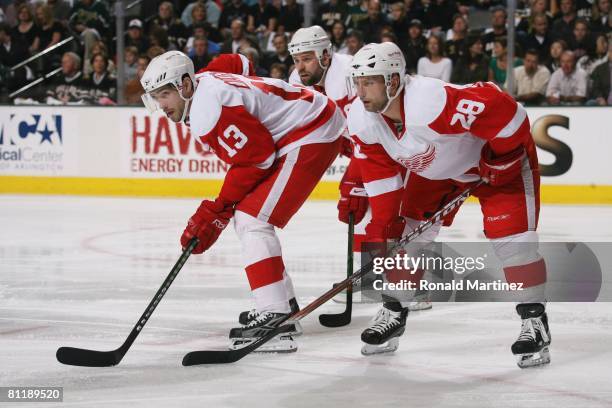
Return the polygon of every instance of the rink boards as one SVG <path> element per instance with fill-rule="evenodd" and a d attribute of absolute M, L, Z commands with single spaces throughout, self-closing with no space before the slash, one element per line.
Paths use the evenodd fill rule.
<path fill-rule="evenodd" d="M 131 107 L 0 107 L 0 193 L 63 194 L 89 195 L 199 197 L 217 195 L 227 168 L 213 153 L 204 151 L 194 139 L 186 126 L 174 124 L 161 115 L 149 115 L 144 109 Z M 556 108 L 527 108 L 538 151 L 542 176 L 542 203 L 612 204 L 612 174 L 610 163 L 612 148 L 612 108 L 586 107 L 560 107 Z M 348 162 L 347 158 L 338 158 L 329 169 L 311 197 L 315 199 L 336 199 L 338 183 Z"/>

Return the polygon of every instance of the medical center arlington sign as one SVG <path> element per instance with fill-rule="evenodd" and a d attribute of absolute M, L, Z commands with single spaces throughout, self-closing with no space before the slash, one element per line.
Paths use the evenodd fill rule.
<path fill-rule="evenodd" d="M 0 110 L 0 174 L 23 176 L 54 176 L 71 174 L 76 172 L 78 160 L 78 138 L 75 132 L 76 127 L 70 115 L 63 114 L 61 109 L 29 108 L 14 109 L 7 107 Z"/>

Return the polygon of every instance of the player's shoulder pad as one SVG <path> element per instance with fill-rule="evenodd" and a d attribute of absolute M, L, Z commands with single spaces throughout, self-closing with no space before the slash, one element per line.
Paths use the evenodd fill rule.
<path fill-rule="evenodd" d="M 202 136 L 211 132 L 217 124 L 221 115 L 223 106 L 233 106 L 242 105 L 242 98 L 237 88 L 225 83 L 224 81 L 215 77 L 215 73 L 204 73 L 197 76 L 198 82 L 191 104 L 189 118 L 190 116 L 190 127 L 192 134 L 196 137 Z"/>
<path fill-rule="evenodd" d="M 374 128 L 378 122 L 376 116 L 376 114 L 366 111 L 362 101 L 357 97 L 352 104 L 347 116 L 347 126 L 350 135 L 354 135 L 358 137 L 360 141 L 366 144 L 373 144 L 378 143 L 377 138 L 378 131 Z"/>
<path fill-rule="evenodd" d="M 447 94 L 445 88 L 446 83 L 437 79 L 417 75 L 415 76 L 407 76 L 406 81 L 404 97 L 404 113 L 406 126 L 426 126 L 437 118 L 445 108 L 447 100 Z"/>

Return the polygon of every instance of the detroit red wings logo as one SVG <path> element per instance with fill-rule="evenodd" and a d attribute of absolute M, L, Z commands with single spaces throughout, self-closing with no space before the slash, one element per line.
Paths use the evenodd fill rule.
<path fill-rule="evenodd" d="M 404 167 L 413 172 L 419 173 L 427 169 L 431 164 L 434 160 L 436 156 L 436 149 L 434 145 L 430 145 L 425 152 L 416 154 L 412 156 L 405 158 L 398 158 L 398 160 Z"/>

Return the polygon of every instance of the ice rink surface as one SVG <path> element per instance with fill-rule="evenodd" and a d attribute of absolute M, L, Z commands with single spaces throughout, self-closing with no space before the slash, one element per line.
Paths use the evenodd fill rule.
<path fill-rule="evenodd" d="M 187 351 L 226 347 L 229 328 L 236 326 L 239 312 L 252 307 L 235 232 L 229 228 L 210 252 L 190 259 L 121 364 L 107 369 L 64 366 L 55 360 L 55 350 L 61 345 L 107 350 L 119 347 L 180 254 L 178 240 L 187 219 L 199 204 L 196 200 L 166 200 L 21 196 L 1 196 L 0 207 L 0 386 L 64 386 L 64 403 L 43 406 L 89 407 L 288 407 L 539 407 L 612 407 L 612 303 L 584 304 L 555 303 L 548 306 L 552 334 L 551 365 L 521 371 L 509 349 L 520 331 L 520 321 L 511 303 L 435 304 L 433 310 L 411 313 L 398 351 L 392 355 L 365 357 L 360 355 L 360 333 L 377 309 L 377 305 L 355 305 L 352 325 L 332 330 L 318 325 L 319 312 L 340 312 L 345 306 L 331 303 L 301 321 L 306 334 L 297 338 L 299 351 L 288 355 L 251 355 L 232 365 L 183 367 L 180 359 Z M 302 306 L 328 289 L 345 275 L 346 226 L 336 221 L 335 202 L 309 202 L 281 234 L 286 267 L 292 276 Z M 541 211 L 540 234 L 542 240 L 612 241 L 612 207 L 545 206 Z M 445 229 L 440 238 L 452 240 L 482 240 L 479 206 L 466 204 L 451 229 Z M 0 403 L 0 406 L 40 407 L 40 403 Z"/>

